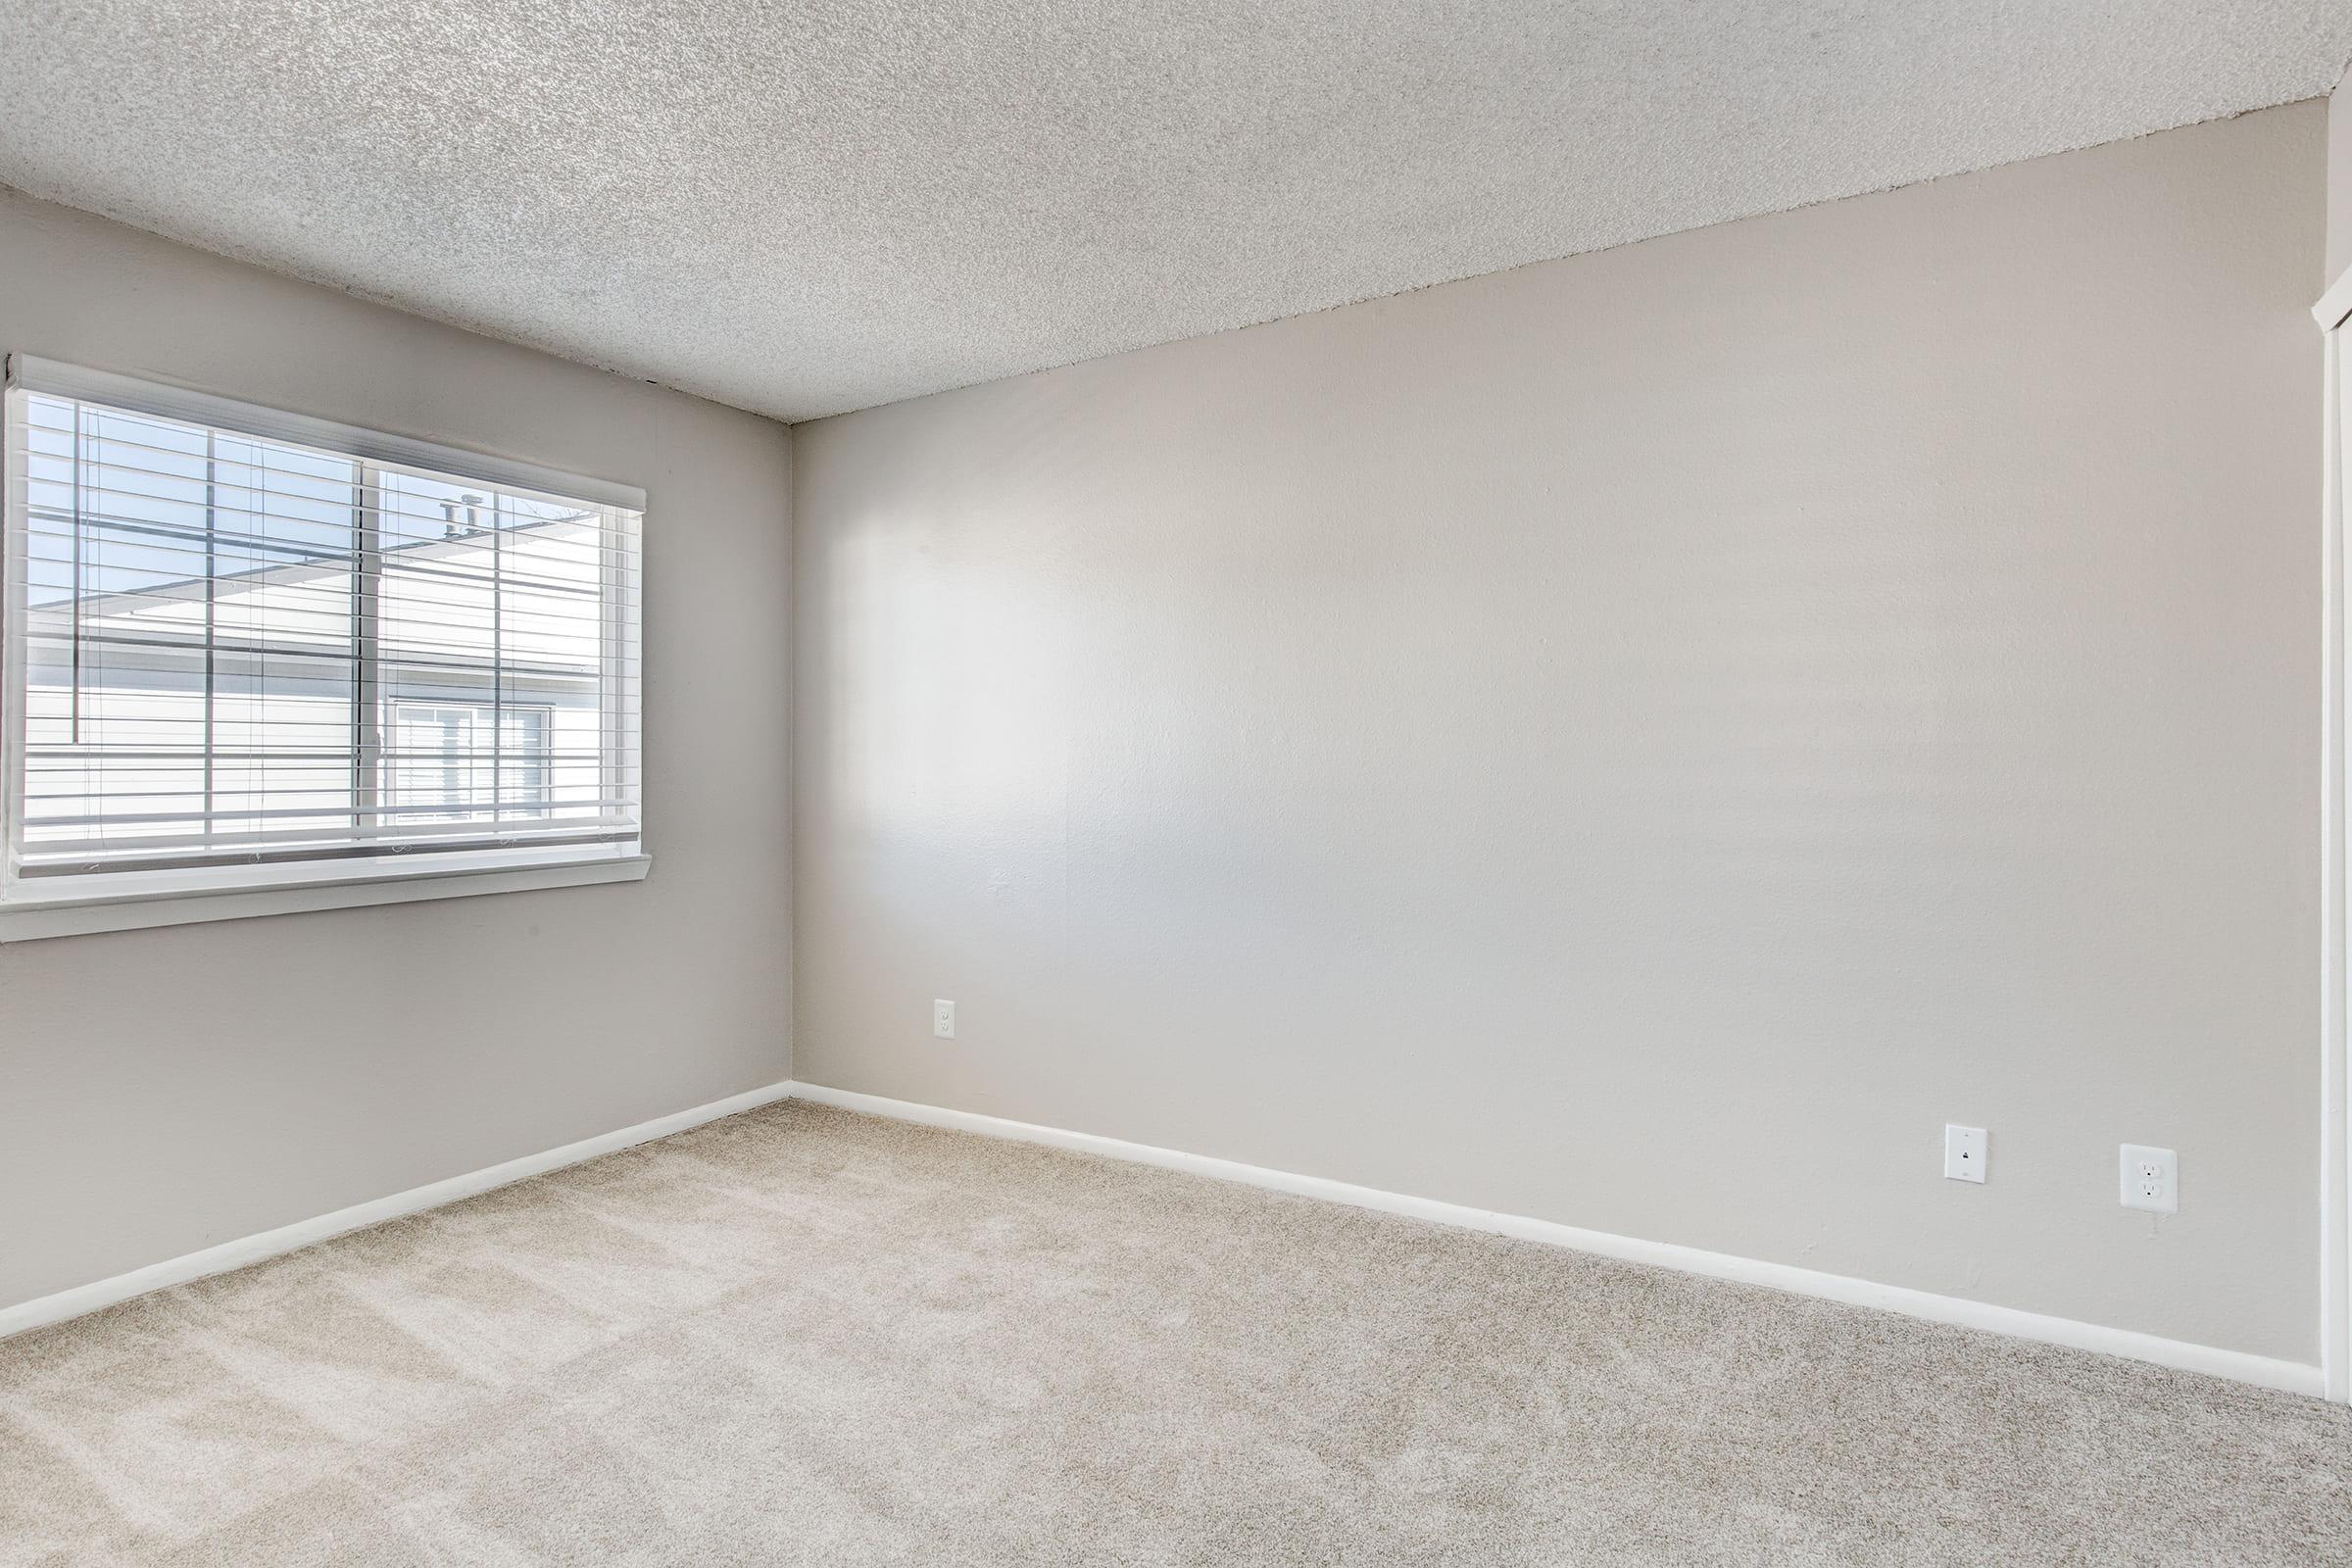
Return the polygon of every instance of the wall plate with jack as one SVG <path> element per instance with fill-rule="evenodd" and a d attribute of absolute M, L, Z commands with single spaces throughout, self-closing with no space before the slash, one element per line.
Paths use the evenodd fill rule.
<path fill-rule="evenodd" d="M 1944 1174 L 1947 1179 L 1979 1183 L 1985 1182 L 1988 1152 L 1988 1136 L 1985 1129 L 1947 1124 L 1945 1130 L 1945 1152 Z"/>
<path fill-rule="evenodd" d="M 2165 1213 L 2178 1212 L 2179 1185 L 2178 1156 L 2175 1151 L 2144 1146 L 2125 1145 L 2121 1147 L 2121 1200 L 2124 1206 Z"/>

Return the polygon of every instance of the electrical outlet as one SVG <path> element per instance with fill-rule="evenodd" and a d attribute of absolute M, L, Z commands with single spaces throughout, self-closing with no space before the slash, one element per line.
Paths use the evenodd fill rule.
<path fill-rule="evenodd" d="M 940 1039 L 955 1039 L 956 1035 L 956 1003 L 946 1000 L 935 1000 L 933 1006 L 933 1035 Z"/>
<path fill-rule="evenodd" d="M 2179 1205 L 2179 1179 L 2178 1156 L 2175 1151 L 2144 1146 L 2123 1145 L 2120 1150 L 2121 1181 L 2121 1200 L 2124 1206 L 2163 1213 L 2177 1213 Z"/>
<path fill-rule="evenodd" d="M 1945 1130 L 1945 1152 L 1944 1174 L 1947 1179 L 1979 1183 L 1986 1181 L 1988 1136 L 1985 1129 L 1947 1124 Z"/>

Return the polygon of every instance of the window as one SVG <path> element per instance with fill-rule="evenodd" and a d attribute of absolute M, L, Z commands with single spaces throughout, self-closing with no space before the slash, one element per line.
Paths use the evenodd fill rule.
<path fill-rule="evenodd" d="M 511 821 L 546 817 L 550 811 L 549 775 L 553 709 L 546 707 L 401 703 L 394 704 L 390 743 L 385 753 L 388 800 L 404 808 L 441 806 L 450 809 L 431 815 L 433 820 L 479 820 L 487 768 L 496 764 L 504 773 L 496 795 L 499 808 Z M 489 741 L 495 725 L 501 738 L 495 748 Z"/>
<path fill-rule="evenodd" d="M 7 390 L 6 719 L 7 862 L 0 893 L 0 932 L 28 908 L 627 863 L 641 875 L 637 642 L 637 491 L 16 356 Z"/>

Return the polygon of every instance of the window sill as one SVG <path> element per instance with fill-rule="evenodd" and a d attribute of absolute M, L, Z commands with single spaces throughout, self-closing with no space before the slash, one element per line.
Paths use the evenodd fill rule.
<path fill-rule="evenodd" d="M 414 869 L 268 886 L 178 890 L 0 903 L 0 943 L 301 912 L 640 880 L 649 873 L 651 857 L 633 854 L 553 862 L 457 867 L 423 872 Z"/>

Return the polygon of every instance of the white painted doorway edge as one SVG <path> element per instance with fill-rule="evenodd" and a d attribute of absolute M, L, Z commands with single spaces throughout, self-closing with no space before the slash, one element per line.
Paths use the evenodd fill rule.
<path fill-rule="evenodd" d="M 2347 843 L 2346 665 L 2345 612 L 2348 590 L 2345 528 L 2347 446 L 2352 446 L 2352 401 L 2343 382 L 2352 369 L 2347 321 L 2352 319 L 2352 270 L 2346 270 L 2312 312 L 2324 336 L 2323 634 L 2322 864 L 2321 1347 L 2320 1357 L 2325 1397 L 2338 1403 L 2352 1402 L 2352 1234 L 2346 1229 L 2352 1205 L 2352 1041 L 2346 1026 L 2346 973 L 2352 962 L 2346 920 Z"/>

